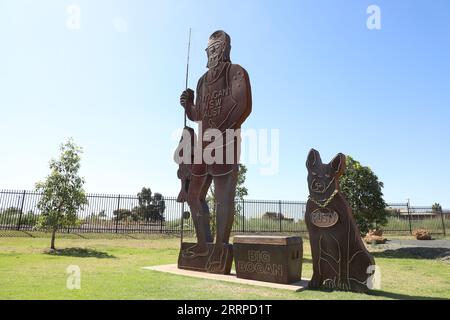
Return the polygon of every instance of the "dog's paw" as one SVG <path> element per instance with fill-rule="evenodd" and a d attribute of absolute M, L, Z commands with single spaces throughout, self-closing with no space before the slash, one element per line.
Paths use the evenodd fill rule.
<path fill-rule="evenodd" d="M 337 289 L 341 291 L 351 291 L 351 289 L 350 282 L 347 280 L 340 280 L 337 285 Z"/>
<path fill-rule="evenodd" d="M 331 291 L 336 289 L 336 285 L 335 281 L 331 279 L 328 279 L 324 281 L 323 286 L 326 289 Z"/>

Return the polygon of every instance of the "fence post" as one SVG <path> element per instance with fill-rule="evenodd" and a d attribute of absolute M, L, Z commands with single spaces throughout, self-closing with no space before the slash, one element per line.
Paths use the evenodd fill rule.
<path fill-rule="evenodd" d="M 242 201 L 242 233 L 245 233 L 245 203 L 243 198 Z"/>
<path fill-rule="evenodd" d="M 443 213 L 442 207 L 440 211 L 441 215 L 441 218 L 443 230 L 444 238 L 446 237 L 446 231 L 444 218 Z"/>
<path fill-rule="evenodd" d="M 119 209 L 120 211 L 120 199 L 121 197 L 119 193 L 118 198 L 117 211 L 116 220 L 115 233 L 118 233 L 118 223 L 120 214 Z"/>
<path fill-rule="evenodd" d="M 162 235 L 163 231 L 163 216 L 161 213 L 160 220 L 160 232 Z"/>
<path fill-rule="evenodd" d="M 279 200 L 279 222 L 280 234 L 282 231 L 282 219 L 281 204 L 281 200 Z"/>
<path fill-rule="evenodd" d="M 412 227 L 411 219 L 410 204 L 410 200 L 408 199 L 407 205 L 407 209 L 409 224 L 410 233 L 411 235 L 413 234 Z"/>
<path fill-rule="evenodd" d="M 181 205 L 181 218 L 180 235 L 180 248 L 182 248 L 183 241 L 184 225 L 184 202 L 182 202 Z"/>
<path fill-rule="evenodd" d="M 22 218 L 23 212 L 24 202 L 25 200 L 26 190 L 23 190 L 23 194 L 22 194 L 23 196 L 21 204 L 20 213 L 18 223 L 17 230 L 19 231 L 21 227 Z"/>

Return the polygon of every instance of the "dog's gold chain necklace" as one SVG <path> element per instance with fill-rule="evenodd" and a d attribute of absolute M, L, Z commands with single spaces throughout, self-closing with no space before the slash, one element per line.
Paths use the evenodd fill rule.
<path fill-rule="evenodd" d="M 339 191 L 337 190 L 335 190 L 331 196 L 322 204 L 318 201 L 314 199 L 310 196 L 309 197 L 310 200 L 320 207 L 323 208 L 327 207 L 334 198 L 337 195 Z"/>

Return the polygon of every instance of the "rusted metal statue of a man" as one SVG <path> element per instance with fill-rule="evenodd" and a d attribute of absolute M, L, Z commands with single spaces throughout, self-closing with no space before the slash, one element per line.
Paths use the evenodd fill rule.
<path fill-rule="evenodd" d="M 216 273 L 229 273 L 231 262 L 227 248 L 234 219 L 235 207 L 234 201 L 238 175 L 240 148 L 240 129 L 242 124 L 251 112 L 252 104 L 251 91 L 249 77 L 245 69 L 236 64 L 232 64 L 230 58 L 231 43 L 229 35 L 223 31 L 216 31 L 210 36 L 206 50 L 208 61 L 207 65 L 208 71 L 198 80 L 194 104 L 194 90 L 188 89 L 181 94 L 180 103 L 184 108 L 188 118 L 199 123 L 197 151 L 201 151 L 201 157 L 195 157 L 192 167 L 187 196 L 195 227 L 197 243 L 181 249 L 184 262 L 195 259 L 205 261 L 205 271 Z M 216 240 L 214 246 L 210 228 L 210 215 L 206 197 L 209 187 L 214 181 L 216 204 Z M 203 269 L 198 264 L 194 263 L 193 269 Z"/>

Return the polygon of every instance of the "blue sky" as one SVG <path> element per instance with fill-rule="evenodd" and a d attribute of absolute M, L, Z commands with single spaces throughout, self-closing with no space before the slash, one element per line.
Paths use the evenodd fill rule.
<path fill-rule="evenodd" d="M 224 29 L 232 38 L 231 60 L 245 67 L 250 76 L 253 94 L 253 111 L 243 128 L 280 129 L 280 148 L 279 171 L 274 175 L 261 175 L 259 165 L 248 165 L 247 185 L 250 198 L 304 200 L 307 196 L 305 160 L 310 147 L 318 148 L 324 160 L 330 160 L 338 152 L 346 153 L 372 168 L 385 184 L 384 192 L 386 201 L 403 202 L 409 197 L 415 205 L 430 205 L 436 201 L 450 208 L 450 172 L 445 165 L 450 159 L 450 16 L 450 2 L 445 0 L 395 1 L 374 0 L 254 1 L 122 1 L 0 0 L 0 188 L 29 189 L 48 173 L 48 160 L 58 154 L 58 145 L 69 136 L 85 148 L 81 173 L 86 179 L 86 189 L 91 192 L 134 194 L 144 185 L 167 195 L 177 195 L 179 186 L 172 154 L 177 143 L 172 137 L 173 131 L 182 126 L 183 113 L 178 103 L 184 82 L 188 28 L 192 27 L 190 87 L 195 88 L 197 79 L 205 72 L 206 60 L 204 49 L 210 34 L 217 29 Z M 381 8 L 381 30 L 370 30 L 366 27 L 367 7 L 374 4 Z M 68 30 L 66 7 L 76 3 L 81 9 L 80 30 Z"/>

